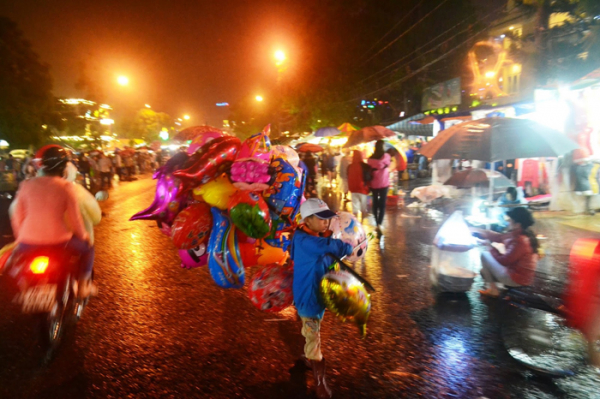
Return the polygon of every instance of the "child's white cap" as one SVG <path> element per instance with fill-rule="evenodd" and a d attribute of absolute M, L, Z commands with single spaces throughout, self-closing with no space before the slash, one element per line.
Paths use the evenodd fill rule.
<path fill-rule="evenodd" d="M 301 216 L 303 220 L 310 216 L 314 215 L 321 219 L 330 219 L 338 215 L 332 211 L 331 211 L 326 203 L 320 199 L 312 198 L 307 200 L 301 205 L 300 210 Z"/>

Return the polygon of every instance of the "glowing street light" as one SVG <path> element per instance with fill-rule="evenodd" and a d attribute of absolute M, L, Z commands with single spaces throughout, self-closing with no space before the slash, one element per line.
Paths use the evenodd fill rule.
<path fill-rule="evenodd" d="M 129 84 L 129 78 L 125 76 L 122 75 L 117 78 L 117 83 L 120 85 L 125 86 Z"/>
<path fill-rule="evenodd" d="M 145 107 L 149 109 L 151 109 L 151 106 L 149 104 L 145 104 Z"/>
<path fill-rule="evenodd" d="M 165 129 L 167 128 L 163 128 L 159 134 L 159 137 L 163 140 L 165 141 L 169 139 L 169 132 Z"/>
<path fill-rule="evenodd" d="M 261 102 L 264 100 L 262 96 L 261 95 L 257 95 L 255 98 L 256 101 Z"/>
<path fill-rule="evenodd" d="M 285 62 L 286 58 L 286 57 L 285 53 L 281 50 L 278 50 L 274 53 L 274 57 L 276 61 L 276 65 L 281 65 Z"/>
<path fill-rule="evenodd" d="M 186 120 L 189 120 L 190 118 L 190 116 L 186 114 L 186 116 L 185 114 L 183 118 Z"/>

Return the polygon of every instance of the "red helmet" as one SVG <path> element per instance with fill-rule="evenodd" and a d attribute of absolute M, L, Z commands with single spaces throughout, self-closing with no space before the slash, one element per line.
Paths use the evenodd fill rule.
<path fill-rule="evenodd" d="M 35 153 L 35 157 L 33 158 L 40 159 L 43 157 L 43 154 L 47 149 L 52 148 L 63 148 L 59 145 L 55 144 L 49 144 L 42 147 Z"/>
<path fill-rule="evenodd" d="M 41 164 L 45 167 L 45 170 L 57 170 L 64 169 L 68 161 L 68 155 L 65 149 L 59 146 L 52 146 L 54 147 L 47 148 L 42 154 Z"/>

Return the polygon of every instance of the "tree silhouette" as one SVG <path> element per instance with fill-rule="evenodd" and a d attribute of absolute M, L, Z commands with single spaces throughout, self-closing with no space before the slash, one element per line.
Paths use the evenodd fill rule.
<path fill-rule="evenodd" d="M 51 110 L 53 101 L 51 92 L 52 84 L 48 65 L 41 62 L 29 43 L 13 21 L 5 17 L 0 17 L 0 138 L 6 140 L 13 147 L 35 145 L 43 142 L 49 130 L 42 127 Z"/>

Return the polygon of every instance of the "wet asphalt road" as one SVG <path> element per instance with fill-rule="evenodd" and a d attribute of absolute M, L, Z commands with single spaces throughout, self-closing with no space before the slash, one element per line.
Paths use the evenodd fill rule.
<path fill-rule="evenodd" d="M 131 215 L 149 205 L 154 195 L 154 181 L 145 178 L 113 188 L 109 201 L 101 205 L 106 215 L 96 230 L 96 251 L 95 276 L 101 293 L 89 305 L 75 332 L 65 343 L 55 361 L 47 368 L 38 366 L 32 332 L 9 318 L 0 305 L 0 398 L 188 398 L 311 398 L 312 376 L 293 365 L 303 347 L 300 325 L 292 308 L 278 314 L 261 313 L 252 306 L 245 290 L 222 290 L 213 283 L 206 268 L 191 270 L 181 269 L 175 248 L 151 221 L 128 222 Z M 476 291 L 482 283 L 478 279 L 466 297 L 436 299 L 429 288 L 428 269 L 432 241 L 441 221 L 427 217 L 411 217 L 398 211 L 389 212 L 384 225 L 385 237 L 372 241 L 365 260 L 354 267 L 378 289 L 372 296 L 373 308 L 366 339 L 361 341 L 354 325 L 340 323 L 332 314 L 326 314 L 322 330 L 323 350 L 327 360 L 328 379 L 336 398 L 589 398 L 600 397 L 600 380 L 593 370 L 587 369 L 577 377 L 552 381 L 536 378 L 512 361 L 502 347 L 499 330 L 504 315 L 493 302 L 481 302 Z M 570 245 L 577 237 L 599 235 L 559 225 L 550 218 L 538 222 L 538 231 L 548 236 L 549 250 L 541 269 L 554 275 L 552 282 L 538 281 L 538 285 L 560 285 L 563 280 Z M 324 191 L 324 197 L 332 203 L 339 202 L 335 194 Z M 256 269 L 249 269 L 248 280 Z"/>

